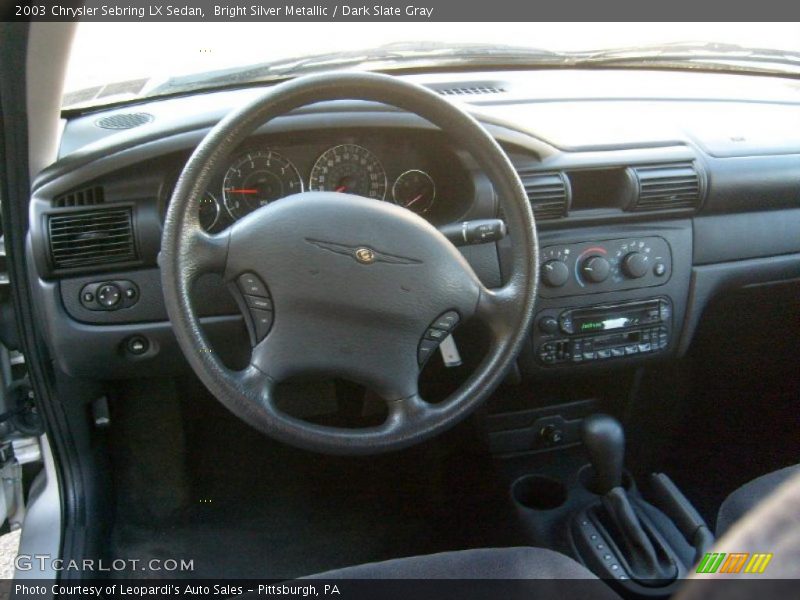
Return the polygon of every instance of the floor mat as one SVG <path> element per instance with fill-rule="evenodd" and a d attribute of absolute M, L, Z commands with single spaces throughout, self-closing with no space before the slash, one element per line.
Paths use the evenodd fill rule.
<path fill-rule="evenodd" d="M 332 457 L 305 452 L 271 441 L 238 421 L 196 387 L 184 395 L 186 440 L 185 461 L 189 484 L 188 502 L 180 509 L 153 521 L 135 521 L 120 513 L 113 535 L 114 558 L 193 560 L 194 571 L 168 576 L 203 577 L 290 578 L 360 563 L 463 548 L 502 545 L 504 519 L 509 513 L 507 488 L 495 479 L 490 459 L 471 451 L 468 425 L 434 441 L 398 453 L 369 457 Z M 138 456 L 135 469 L 157 469 L 160 461 L 158 456 Z M 157 577 L 164 572 L 145 570 L 117 574 L 122 577 Z M 128 488 L 123 506 L 131 504 L 131 495 L 146 494 L 148 490 Z M 126 479 L 126 481 L 153 481 L 152 476 Z"/>

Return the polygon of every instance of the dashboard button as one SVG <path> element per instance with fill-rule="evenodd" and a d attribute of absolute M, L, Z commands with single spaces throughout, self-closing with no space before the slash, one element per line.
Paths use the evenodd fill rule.
<path fill-rule="evenodd" d="M 144 336 L 136 335 L 129 338 L 126 343 L 126 347 L 129 353 L 139 356 L 145 354 L 148 350 L 150 346 L 149 341 Z"/>
<path fill-rule="evenodd" d="M 99 289 L 97 293 L 97 300 L 103 307 L 110 308 L 116 306 L 120 301 L 122 297 L 122 293 L 119 287 L 115 284 L 104 284 Z"/>
<path fill-rule="evenodd" d="M 571 318 L 568 316 L 562 316 L 559 320 L 559 325 L 562 331 L 567 334 L 572 334 L 574 330 L 573 329 L 573 324 Z"/>
<path fill-rule="evenodd" d="M 453 311 L 448 311 L 442 315 L 433 323 L 432 327 L 450 332 L 459 322 L 459 316 L 457 312 Z"/>
<path fill-rule="evenodd" d="M 251 313 L 254 325 L 256 338 L 260 342 L 268 333 L 273 321 L 273 312 L 265 310 L 253 309 L 252 308 Z"/>
<path fill-rule="evenodd" d="M 541 276 L 543 283 L 549 287 L 561 287 L 569 280 L 569 270 L 567 266 L 563 261 L 557 260 L 549 260 L 542 265 L 541 272 Z"/>
<path fill-rule="evenodd" d="M 271 311 L 273 308 L 272 301 L 268 298 L 260 297 L 256 296 L 244 295 L 248 306 L 251 308 L 263 310 L 267 310 Z"/>
<path fill-rule="evenodd" d="M 648 259 L 646 255 L 640 252 L 631 252 L 624 257 L 622 263 L 622 270 L 626 277 L 633 279 L 641 278 L 646 275 L 648 268 Z"/>
<path fill-rule="evenodd" d="M 425 334 L 425 338 L 438 342 L 440 342 L 446 338 L 450 332 L 430 327 Z"/>
<path fill-rule="evenodd" d="M 608 260 L 601 256 L 590 256 L 581 264 L 581 274 L 584 280 L 593 283 L 600 283 L 606 280 L 610 273 L 611 268 Z"/>
<path fill-rule="evenodd" d="M 418 354 L 418 361 L 420 365 L 424 364 L 430 357 L 438 347 L 438 342 L 431 340 L 423 339 L 419 345 Z"/>
<path fill-rule="evenodd" d="M 238 281 L 240 288 L 245 295 L 249 295 L 263 297 L 268 297 L 269 295 L 263 282 L 256 276 L 250 273 L 245 273 L 238 278 Z"/>
<path fill-rule="evenodd" d="M 555 334 L 558 330 L 558 321 L 554 317 L 546 316 L 541 318 L 538 322 L 539 329 L 544 333 L 549 334 Z"/>

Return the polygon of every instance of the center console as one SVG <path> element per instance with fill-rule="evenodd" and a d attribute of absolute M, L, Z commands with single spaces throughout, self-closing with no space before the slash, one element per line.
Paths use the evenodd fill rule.
<path fill-rule="evenodd" d="M 584 228 L 572 231 L 541 231 L 539 300 L 529 346 L 520 358 L 520 370 L 529 375 L 555 374 L 618 365 L 625 365 L 671 355 L 677 348 L 687 301 L 691 272 L 692 232 L 690 221 L 682 220 L 642 226 L 628 224 L 615 227 L 610 237 L 608 228 Z"/>

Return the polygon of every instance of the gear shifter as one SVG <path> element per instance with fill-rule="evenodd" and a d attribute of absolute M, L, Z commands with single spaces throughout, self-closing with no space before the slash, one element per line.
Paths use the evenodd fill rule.
<path fill-rule="evenodd" d="M 625 443 L 624 432 L 620 422 L 608 415 L 598 414 L 586 418 L 583 423 L 582 438 L 589 455 L 594 473 L 590 486 L 592 491 L 602 496 L 601 502 L 588 509 L 587 513 L 598 529 L 605 533 L 614 547 L 613 551 L 628 576 L 645 586 L 656 587 L 667 585 L 677 577 L 678 571 L 676 564 L 668 552 L 665 543 L 629 496 L 622 486 L 622 479 Z"/>
<path fill-rule="evenodd" d="M 613 417 L 602 414 L 597 414 L 584 419 L 582 434 L 583 442 L 588 452 L 594 472 L 593 480 L 591 486 L 596 493 L 604 495 L 616 487 L 621 486 L 625 444 L 624 432 L 621 424 Z"/>

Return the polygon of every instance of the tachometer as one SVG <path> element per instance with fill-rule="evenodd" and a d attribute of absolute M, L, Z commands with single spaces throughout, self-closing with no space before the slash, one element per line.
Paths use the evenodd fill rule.
<path fill-rule="evenodd" d="M 385 170 L 375 155 L 365 148 L 354 144 L 344 144 L 328 149 L 318 158 L 311 172 L 309 188 L 316 191 L 333 191 L 354 194 L 376 199 L 383 200 L 386 194 L 387 182 Z"/>
<path fill-rule="evenodd" d="M 436 195 L 435 181 L 425 172 L 420 170 L 410 170 L 401 174 L 394 183 L 392 193 L 395 203 L 419 214 L 427 213 L 433 206 Z"/>
<path fill-rule="evenodd" d="M 302 180 L 294 165 L 278 152 L 268 150 L 250 152 L 240 157 L 228 168 L 223 183 L 223 195 L 225 206 L 233 219 L 238 219 L 258 208 L 283 197 L 304 191 Z"/>

